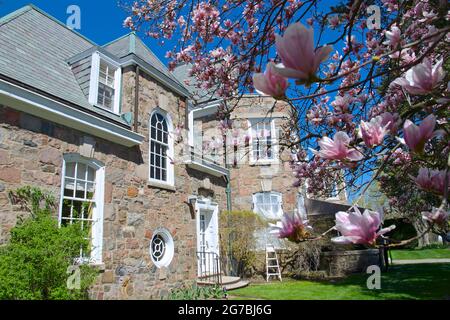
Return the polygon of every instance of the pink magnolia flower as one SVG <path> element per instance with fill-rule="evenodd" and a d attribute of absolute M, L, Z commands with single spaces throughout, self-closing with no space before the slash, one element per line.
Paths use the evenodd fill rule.
<path fill-rule="evenodd" d="M 298 212 L 294 212 L 293 214 L 284 213 L 282 219 L 275 224 L 268 223 L 271 229 L 270 233 L 276 235 L 280 238 L 285 238 L 292 242 L 298 243 L 306 239 L 310 236 L 310 232 L 308 230 L 312 230 L 312 227 L 308 225 L 308 220 L 302 218 Z"/>
<path fill-rule="evenodd" d="M 264 94 L 272 96 L 278 98 L 285 96 L 285 93 L 288 87 L 288 80 L 284 77 L 275 72 L 274 67 L 274 63 L 268 62 L 265 73 L 257 73 L 253 75 L 253 84 L 256 90 Z"/>
<path fill-rule="evenodd" d="M 359 133 L 358 131 L 358 136 L 363 139 L 366 146 L 373 149 L 374 146 L 381 145 L 388 130 L 390 122 L 389 122 L 383 126 L 382 124 L 383 120 L 382 116 L 378 116 L 373 118 L 368 122 L 361 121 L 360 128 Z"/>
<path fill-rule="evenodd" d="M 394 48 L 400 43 L 401 37 L 401 30 L 395 24 L 391 27 L 390 31 L 386 31 L 385 34 L 385 35 L 388 40 L 385 44 L 390 44 L 391 47 Z"/>
<path fill-rule="evenodd" d="M 300 23 L 296 23 L 290 25 L 286 30 L 283 37 L 279 35 L 275 35 L 276 39 L 276 46 L 277 52 L 281 59 L 282 64 L 276 66 L 277 72 L 284 77 L 298 79 L 304 82 L 308 83 L 312 81 L 316 78 L 316 73 L 321 63 L 326 60 L 329 54 L 332 50 L 332 46 L 328 45 L 317 49 L 314 48 L 314 30 L 311 28 L 308 29 Z"/>
<path fill-rule="evenodd" d="M 394 224 L 386 228 L 379 230 L 382 222 L 380 213 L 366 209 L 362 215 L 360 211 L 355 205 L 352 212 L 343 212 L 341 211 L 336 213 L 336 230 L 340 232 L 343 236 L 336 237 L 331 239 L 332 242 L 340 244 L 363 244 L 370 245 L 374 244 L 376 240 L 379 236 L 391 231 L 396 228 Z"/>
<path fill-rule="evenodd" d="M 432 212 L 422 212 L 422 218 L 427 221 L 428 221 L 433 224 L 435 224 L 442 227 L 445 227 L 449 218 L 450 214 L 450 212 L 445 210 L 441 208 L 432 208 Z"/>
<path fill-rule="evenodd" d="M 423 152 L 425 144 L 427 141 L 437 135 L 441 134 L 441 131 L 434 131 L 436 123 L 436 118 L 432 113 L 421 122 L 419 126 L 415 125 L 412 121 L 406 120 L 403 127 L 405 144 L 409 147 L 410 150 L 416 153 L 420 153 Z"/>
<path fill-rule="evenodd" d="M 338 26 L 340 22 L 339 17 L 340 16 L 334 15 L 333 15 L 328 21 L 330 25 L 331 28 L 334 29 Z"/>
<path fill-rule="evenodd" d="M 388 133 L 394 134 L 397 132 L 398 128 L 399 117 L 398 113 L 394 113 L 394 114 L 387 112 L 385 112 L 380 115 L 381 119 L 381 126 L 386 127 L 386 129 L 390 132 Z"/>
<path fill-rule="evenodd" d="M 445 171 L 433 170 L 426 168 L 420 168 L 417 177 L 412 177 L 416 184 L 422 189 L 426 191 L 435 193 L 443 195 L 445 192 L 445 185 L 446 173 Z M 450 174 L 448 174 L 448 178 L 450 181 Z"/>
<path fill-rule="evenodd" d="M 363 156 L 361 152 L 354 148 L 350 148 L 349 144 L 351 140 L 345 132 L 340 131 L 334 135 L 333 140 L 328 137 L 322 138 L 318 143 L 321 149 L 320 151 L 312 150 L 313 153 L 322 158 L 327 159 L 344 161 L 346 160 L 353 161 L 357 161 L 362 160 Z"/>
<path fill-rule="evenodd" d="M 433 66 L 431 62 L 428 58 L 425 58 L 422 63 L 415 66 L 407 71 L 404 78 L 398 78 L 392 83 L 402 86 L 405 90 L 411 94 L 416 95 L 422 95 L 430 93 L 440 82 L 444 79 L 445 73 L 442 66 L 443 62 L 443 59 L 441 59 Z"/>

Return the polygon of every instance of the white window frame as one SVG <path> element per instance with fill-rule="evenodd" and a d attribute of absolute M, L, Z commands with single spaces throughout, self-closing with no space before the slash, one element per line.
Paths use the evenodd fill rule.
<path fill-rule="evenodd" d="M 278 155 L 278 144 L 277 133 L 275 123 L 275 119 L 268 117 L 261 117 L 257 118 L 256 117 L 247 119 L 248 125 L 248 134 L 250 138 L 249 141 L 249 161 L 251 165 L 263 164 L 276 164 L 279 162 Z M 253 132 L 252 125 L 257 121 L 261 122 L 262 121 L 266 122 L 270 121 L 271 127 L 271 139 L 272 145 L 271 150 L 273 154 L 273 159 L 255 159 L 253 155 Z"/>
<path fill-rule="evenodd" d="M 168 267 L 172 261 L 174 256 L 174 241 L 172 236 L 168 230 L 164 228 L 159 228 L 154 231 L 152 238 L 150 242 L 149 253 L 151 259 L 155 266 L 159 268 Z M 163 240 L 165 249 L 162 258 L 156 261 L 153 254 L 153 243 L 154 239 L 159 236 Z"/>
<path fill-rule="evenodd" d="M 92 264 L 102 264 L 103 238 L 103 225 L 104 203 L 105 170 L 105 166 L 101 162 L 94 159 L 89 159 L 77 154 L 65 154 L 63 158 L 63 163 L 61 175 L 61 188 L 58 223 L 61 226 L 64 195 L 64 191 L 66 175 L 66 164 L 74 162 L 85 164 L 96 170 L 95 189 L 95 206 L 93 210 L 92 223 L 92 240 L 91 245 L 92 249 L 89 260 L 88 262 Z"/>
<path fill-rule="evenodd" d="M 121 67 L 118 63 L 106 56 L 97 51 L 93 53 L 91 63 L 90 85 L 89 92 L 89 102 L 91 105 L 95 105 L 105 110 L 116 114 L 120 114 L 120 105 L 122 73 Z M 116 69 L 114 76 L 114 87 L 115 91 L 114 98 L 113 108 L 111 109 L 106 108 L 98 104 L 98 92 L 101 60 L 107 64 L 111 67 Z"/>
<path fill-rule="evenodd" d="M 173 123 L 171 118 L 169 114 L 165 111 L 159 108 L 157 108 L 150 114 L 148 126 L 149 130 L 149 140 L 148 163 L 149 170 L 148 175 L 149 183 L 152 185 L 159 186 L 157 185 L 173 187 L 175 186 L 174 170 L 174 164 L 172 163 L 174 160 L 174 146 L 173 127 Z M 152 141 L 151 132 L 151 121 L 154 114 L 158 114 L 164 117 L 167 123 L 168 131 L 167 157 L 167 181 L 161 180 L 156 179 L 151 177 L 151 145 Z M 155 143 L 160 143 L 159 141 Z"/>
<path fill-rule="evenodd" d="M 257 214 L 261 214 L 261 213 L 257 211 L 257 199 L 258 195 L 264 194 L 268 194 L 270 195 L 270 199 L 272 199 L 272 195 L 278 198 L 279 208 L 277 212 L 270 212 L 271 216 L 272 215 L 277 217 L 274 219 L 279 219 L 282 217 L 283 213 L 283 204 L 282 193 L 273 191 L 269 191 L 271 192 L 262 192 L 254 193 L 252 197 L 253 205 L 253 212 Z M 272 206 L 272 202 L 270 202 L 271 207 Z M 263 218 L 265 217 L 264 215 Z"/>

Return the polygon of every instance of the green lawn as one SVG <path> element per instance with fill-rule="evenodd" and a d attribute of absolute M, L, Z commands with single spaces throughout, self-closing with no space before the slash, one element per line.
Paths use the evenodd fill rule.
<path fill-rule="evenodd" d="M 423 264 L 421 265 L 412 265 L 392 266 L 388 272 L 382 274 L 380 290 L 371 290 L 367 289 L 366 283 L 368 275 L 362 274 L 352 275 L 345 279 L 337 281 L 326 281 L 322 282 L 286 280 L 281 283 L 276 281 L 266 284 L 252 284 L 248 287 L 236 290 L 230 292 L 231 298 L 238 299 L 299 300 L 356 300 L 379 299 L 450 299 L 450 264 Z"/>
<path fill-rule="evenodd" d="M 441 249 L 422 249 L 400 250 L 391 250 L 393 260 L 400 260 L 429 259 L 450 258 L 450 248 L 443 248 Z"/>

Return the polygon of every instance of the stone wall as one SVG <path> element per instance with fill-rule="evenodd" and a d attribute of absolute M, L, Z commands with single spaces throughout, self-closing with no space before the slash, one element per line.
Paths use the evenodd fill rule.
<path fill-rule="evenodd" d="M 267 191 L 273 191 L 282 193 L 283 199 L 283 208 L 285 212 L 291 212 L 297 209 L 297 196 L 300 188 L 294 187 L 295 178 L 290 163 L 291 159 L 289 150 L 280 150 L 278 163 L 274 164 L 251 164 L 249 160 L 249 147 L 246 147 L 238 156 L 239 160 L 237 166 L 233 166 L 231 170 L 231 180 L 233 204 L 233 210 L 252 210 L 252 194 Z M 275 120 L 276 131 L 278 136 L 281 128 L 286 123 L 289 118 L 289 113 L 288 106 L 271 98 L 263 98 L 256 96 L 254 97 L 241 99 L 231 116 L 234 128 L 238 128 L 244 132 L 248 132 L 249 128 L 248 119 L 259 117 L 263 118 L 272 116 Z M 232 158 L 232 152 L 228 151 L 228 157 Z"/>
<path fill-rule="evenodd" d="M 381 263 L 379 251 L 378 249 L 368 249 L 366 250 L 331 251 L 322 253 L 320 261 L 320 269 L 326 271 L 329 277 L 341 277 L 351 273 L 362 273 L 366 272 L 368 266 L 375 265 L 381 267 Z"/>
<path fill-rule="evenodd" d="M 175 162 L 175 188 L 171 190 L 153 186 L 148 184 L 148 160 L 149 140 L 148 128 L 150 112 L 158 105 L 169 113 L 174 124 L 184 121 L 184 101 L 172 94 L 145 75 L 141 75 L 139 118 L 139 133 L 145 137 L 145 141 L 140 146 L 128 148 L 94 137 L 95 145 L 94 158 L 105 165 L 105 198 L 103 230 L 103 271 L 92 291 L 92 297 L 96 299 L 144 299 L 157 298 L 166 294 L 172 288 L 196 279 L 197 266 L 196 257 L 196 224 L 185 201 L 189 195 L 203 193 L 205 186 L 210 189 L 208 193 L 219 206 L 220 210 L 226 210 L 225 181 L 188 168 L 183 163 Z M 78 153 L 86 135 L 82 132 L 22 113 L 0 105 L 0 243 L 6 243 L 10 229 L 16 224 L 18 216 L 22 215 L 19 209 L 11 205 L 7 196 L 8 191 L 27 185 L 38 186 L 51 192 L 59 199 L 60 194 L 62 162 L 64 153 Z M 175 242 L 175 256 L 169 267 L 160 269 L 152 263 L 149 253 L 149 246 L 154 230 L 162 226 L 169 230 Z M 131 112 L 134 96 L 134 71 L 124 70 L 123 110 Z M 175 147 L 175 157 L 182 156 L 182 146 Z"/>

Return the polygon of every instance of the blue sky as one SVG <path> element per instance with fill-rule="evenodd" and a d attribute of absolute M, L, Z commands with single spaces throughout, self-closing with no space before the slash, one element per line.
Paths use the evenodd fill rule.
<path fill-rule="evenodd" d="M 81 30 L 76 30 L 80 33 L 101 46 L 130 32 L 130 30 L 123 27 L 122 24 L 127 15 L 125 10 L 119 6 L 119 2 L 123 4 L 124 0 L 118 1 L 114 0 L 24 0 L 0 0 L 0 17 L 8 14 L 28 4 L 33 4 L 65 24 L 70 14 L 67 14 L 67 8 L 71 5 L 79 5 L 81 12 Z M 155 40 L 144 37 L 142 37 L 145 42 L 163 62 L 166 62 L 164 56 L 167 49 L 160 47 Z"/>

